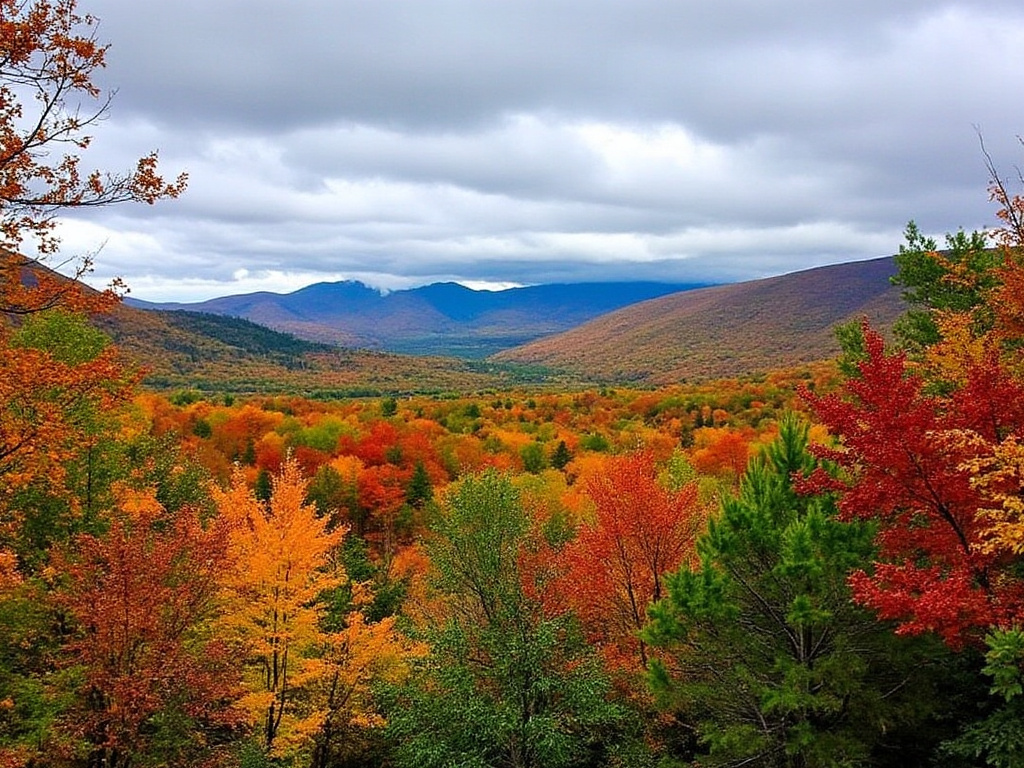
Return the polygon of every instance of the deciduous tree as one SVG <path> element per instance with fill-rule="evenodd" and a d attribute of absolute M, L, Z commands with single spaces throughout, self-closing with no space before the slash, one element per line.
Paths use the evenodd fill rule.
<path fill-rule="evenodd" d="M 224 639 L 237 649 L 245 668 L 246 694 L 241 700 L 263 749 L 271 755 L 287 755 L 311 749 L 313 736 L 323 724 L 326 713 L 306 691 L 324 671 L 320 656 L 328 641 L 319 621 L 324 610 L 318 599 L 323 592 L 339 585 L 345 576 L 333 555 L 345 532 L 343 528 L 327 531 L 327 518 L 318 516 L 314 505 L 306 503 L 306 483 L 295 462 L 288 459 L 274 479 L 271 498 L 266 504 L 258 500 L 247 486 L 242 473 L 237 471 L 228 490 L 214 492 L 216 506 L 230 529 L 228 556 L 232 565 L 222 580 L 225 608 L 222 629 Z"/>
<path fill-rule="evenodd" d="M 982 544 L 993 532 L 986 520 L 1000 519 L 998 491 L 1013 473 L 991 484 L 977 474 L 981 466 L 991 464 L 1003 452 L 993 448 L 1024 426 L 1024 389 L 991 356 L 979 362 L 965 361 L 962 386 L 946 396 L 925 392 L 926 380 L 909 372 L 904 354 L 886 354 L 881 336 L 867 328 L 865 332 L 867 358 L 860 366 L 860 376 L 846 382 L 845 395 L 807 396 L 821 421 L 842 438 L 841 449 L 820 451 L 848 470 L 846 483 L 837 483 L 818 473 L 819 488 L 840 489 L 839 510 L 845 520 L 871 520 L 878 524 L 879 561 L 872 568 L 855 571 L 851 578 L 856 600 L 877 610 L 882 618 L 900 620 L 900 630 L 908 633 L 935 632 L 953 646 L 980 641 L 990 625 L 1004 626 L 1020 620 L 1022 606 L 1020 582 L 1004 569 L 1008 554 Z"/>
<path fill-rule="evenodd" d="M 122 174 L 83 170 L 78 153 L 90 146 L 89 131 L 105 117 L 111 100 L 94 82 L 95 73 L 104 66 L 108 47 L 96 38 L 97 19 L 77 11 L 77 0 L 1 0 L 0 5 L 0 237 L 2 304 L 8 311 L 32 311 L 64 302 L 69 288 L 43 274 L 39 282 L 24 292 L 21 270 L 26 261 L 16 255 L 25 240 L 32 240 L 42 255 L 55 254 L 58 244 L 53 219 L 61 209 L 100 206 L 132 201 L 152 203 L 161 197 L 177 197 L 186 185 L 184 175 L 168 185 L 157 173 L 156 154 L 141 158 L 134 169 Z M 89 266 L 87 260 L 79 268 L 79 275 Z"/>
<path fill-rule="evenodd" d="M 6 489 L 23 487 L 42 478 L 60 480 L 62 466 L 84 434 L 75 416 L 90 408 L 111 406 L 128 377 L 112 350 L 97 350 L 79 359 L 52 336 L 35 337 L 23 331 L 23 344 L 12 338 L 20 318 L 57 308 L 76 313 L 108 311 L 118 299 L 116 287 L 102 294 L 85 288 L 77 280 L 91 268 L 90 259 L 65 258 L 56 266 L 71 270 L 70 279 L 49 270 L 40 261 L 54 258 L 59 246 L 54 217 L 63 209 L 137 201 L 151 203 L 162 197 L 175 197 L 185 188 L 184 176 L 169 185 L 158 176 L 156 154 L 141 158 L 134 169 L 120 175 L 82 169 L 79 154 L 90 145 L 89 131 L 106 113 L 109 102 L 92 80 L 104 63 L 107 47 L 96 39 L 97 19 L 77 12 L 75 0 L 0 0 L 0 471 Z M 17 537 L 19 521 L 0 499 L 5 534 Z M 29 244 L 35 254 L 20 252 Z"/>
<path fill-rule="evenodd" d="M 39 477 L 60 481 L 63 462 L 79 451 L 88 437 L 89 425 L 101 413 L 126 403 L 137 382 L 104 335 L 90 326 L 84 317 L 59 310 L 52 310 L 34 316 L 22 327 L 10 335 L 0 334 L 0 465 L 0 476 L 4 476 L 7 490 Z"/>
<path fill-rule="evenodd" d="M 82 685 L 61 726 L 89 746 L 89 764 L 123 768 L 146 761 L 170 763 L 201 762 L 218 746 L 217 731 L 227 732 L 240 720 L 233 710 L 237 677 L 224 646 L 209 629 L 216 605 L 216 586 L 226 564 L 226 530 L 218 524 L 203 527 L 195 510 L 187 508 L 169 516 L 151 493 L 139 493 L 123 488 L 120 507 L 112 516 L 109 529 L 102 535 L 78 535 L 54 566 L 67 579 L 55 598 L 72 623 L 72 634 L 66 645 L 66 663 L 81 670 Z"/>
<path fill-rule="evenodd" d="M 368 622 L 362 611 L 372 603 L 372 596 L 361 584 L 355 587 L 355 609 L 346 615 L 343 628 L 326 636 L 327 641 L 321 657 L 323 668 L 311 692 L 325 712 L 320 728 L 314 735 L 310 764 L 312 768 L 329 768 L 347 759 L 365 757 L 377 741 L 385 722 L 378 710 L 374 688 L 382 684 L 399 685 L 407 678 L 410 660 L 424 655 L 424 647 L 405 638 L 395 627 L 395 617 L 387 617 L 377 622 Z"/>
<path fill-rule="evenodd" d="M 602 474 L 588 478 L 585 489 L 594 507 L 593 519 L 582 521 L 575 539 L 562 550 L 567 572 L 559 580 L 560 591 L 582 622 L 590 640 L 601 646 L 611 666 L 638 669 L 647 666 L 647 647 L 639 634 L 647 622 L 647 606 L 663 597 L 663 575 L 678 568 L 694 554 L 693 543 L 706 518 L 694 482 L 672 492 L 660 485 L 653 456 L 644 452 L 609 459 Z"/>
<path fill-rule="evenodd" d="M 397 764 L 425 768 L 455 765 L 504 765 L 525 768 L 587 766 L 597 745 L 614 741 L 616 729 L 623 723 L 623 711 L 605 701 L 607 682 L 566 618 L 546 617 L 540 603 L 523 590 L 520 555 L 530 544 L 531 523 L 509 478 L 490 471 L 466 478 L 442 501 L 427 550 L 436 569 L 436 586 L 444 600 L 447 614 L 425 632 L 430 651 L 404 686 L 391 687 L 387 700 L 388 733 L 395 743 Z"/>

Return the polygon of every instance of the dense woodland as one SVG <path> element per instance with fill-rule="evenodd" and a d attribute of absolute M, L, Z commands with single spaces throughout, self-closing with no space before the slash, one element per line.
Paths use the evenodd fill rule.
<path fill-rule="evenodd" d="M 60 207 L 173 198 L 184 186 L 159 179 L 154 155 L 125 177 L 79 174 L 76 158 L 48 165 L 42 149 L 55 136 L 73 137 L 90 120 L 61 111 L 68 93 L 92 88 L 88 75 L 105 53 L 71 2 L 0 2 L 0 198 L 2 209 L 0 364 L 0 766 L 125 768 L 132 766 L 656 767 L 681 766 L 1017 766 L 1024 751 L 1024 205 L 992 173 L 1001 226 L 989 235 L 952 234 L 942 250 L 909 225 L 896 276 L 912 306 L 888 342 L 865 322 L 837 329 L 845 352 L 834 365 L 697 386 L 563 391 L 489 390 L 460 395 L 314 400 L 280 394 L 248 397 L 144 388 L 142 371 L 95 324 L 118 298 L 85 290 L 15 255 L 28 239 L 56 254 L 52 216 Z M 28 133 L 11 81 L 50 99 L 36 131 Z"/>
<path fill-rule="evenodd" d="M 61 288 L 59 305 L 13 317 L 4 328 L 0 523 L 0 759 L 10 766 L 240 765 L 391 766 L 943 765 L 1014 765 L 1023 743 L 1021 729 L 1021 431 L 1024 426 L 1016 249 L 986 249 L 983 238 L 957 235 L 942 253 L 910 229 L 899 278 L 916 303 L 889 347 L 868 325 L 840 329 L 847 352 L 835 366 L 654 390 L 490 391 L 459 395 L 322 400 L 146 389 L 139 372 L 82 313 L 107 297 Z"/>

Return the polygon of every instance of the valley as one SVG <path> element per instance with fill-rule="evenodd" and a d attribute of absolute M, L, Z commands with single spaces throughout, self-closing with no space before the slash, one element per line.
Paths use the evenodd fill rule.
<path fill-rule="evenodd" d="M 190 311 L 242 318 L 301 338 L 346 347 L 410 354 L 451 356 L 480 359 L 499 351 L 578 326 L 602 314 L 647 299 L 697 288 L 703 285 L 646 282 L 554 284 L 514 288 L 501 291 L 474 290 L 455 283 L 437 283 L 418 288 L 381 293 L 358 282 L 316 283 L 289 294 L 261 293 L 223 297 L 193 304 L 152 304 L 131 300 L 127 303 L 135 308 Z"/>
<path fill-rule="evenodd" d="M 864 317 L 885 331 L 905 308 L 898 289 L 889 282 L 896 269 L 891 258 L 829 266 L 758 281 L 675 291 L 600 313 L 602 307 L 669 288 L 660 284 L 548 286 L 496 294 L 447 285 L 429 286 L 419 292 L 435 298 L 429 309 L 407 296 L 383 305 L 378 293 L 354 284 L 325 284 L 289 295 L 226 297 L 186 310 L 141 309 L 128 303 L 103 325 L 119 345 L 148 369 L 148 385 L 161 388 L 197 388 L 205 391 L 331 393 L 337 396 L 461 392 L 517 386 L 562 387 L 609 384 L 651 386 L 762 374 L 828 360 L 839 351 L 833 329 L 837 324 Z M 317 328 L 331 319 L 330 331 L 311 332 L 307 323 L 304 336 L 330 340 L 309 341 L 269 329 L 297 327 L 266 310 L 283 302 L 292 317 L 318 317 Z M 395 330 L 388 343 L 399 351 L 364 348 L 338 342 L 359 339 L 369 327 Z M 427 328 L 439 312 L 443 306 L 449 332 L 427 337 L 402 336 L 411 328 Z M 359 313 L 369 302 L 373 307 L 364 318 Z M 500 350 L 483 359 L 479 355 L 488 349 Z"/>
<path fill-rule="evenodd" d="M 971 165 L 959 152 L 966 104 L 1004 135 L 1015 136 L 1012 66 L 1024 38 L 1009 8 L 846 3 L 828 7 L 668 3 L 140 3 L 74 0 L 0 0 L 0 768 L 1020 768 L 1024 751 L 1024 198 L 1000 172 L 994 136 Z M 998 206 L 991 229 L 929 236 L 945 223 L 982 219 L 968 194 L 980 166 L 989 172 L 987 199 Z M 130 285 L 159 297 L 246 291 L 188 305 L 124 300 Z M 128 111 L 93 143 L 120 85 Z M 984 55 L 949 55 L 974 34 Z M 123 41 L 123 66 L 103 37 L 109 28 Z"/>

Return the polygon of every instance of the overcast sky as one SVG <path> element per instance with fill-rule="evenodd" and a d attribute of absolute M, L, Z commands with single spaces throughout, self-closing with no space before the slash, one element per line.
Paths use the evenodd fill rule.
<path fill-rule="evenodd" d="M 93 211 L 63 223 L 65 250 L 83 252 L 102 246 L 94 282 L 123 275 L 138 299 L 187 301 L 263 289 L 286 292 L 316 281 L 355 279 L 389 290 L 451 279 L 475 286 L 599 280 L 736 281 L 895 253 L 910 218 L 931 234 L 993 225 L 978 131 L 1007 177 L 1023 164 L 1024 3 L 1014 0 L 294 0 L 79 0 L 79 9 L 100 17 L 99 36 L 112 44 L 102 85 L 118 89 L 109 117 L 97 130 L 86 165 L 119 170 L 154 148 L 166 173 L 189 172 L 189 190 L 179 201 Z"/>

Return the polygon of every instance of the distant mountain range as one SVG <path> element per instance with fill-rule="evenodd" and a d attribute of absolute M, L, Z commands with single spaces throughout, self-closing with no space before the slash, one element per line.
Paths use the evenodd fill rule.
<path fill-rule="evenodd" d="M 605 313 L 649 299 L 707 286 L 703 284 L 673 284 L 649 282 L 554 284 L 490 291 L 473 290 L 456 283 L 441 283 L 383 294 L 356 281 L 315 284 L 288 294 L 265 292 L 228 296 L 197 303 L 152 303 L 129 299 L 129 306 L 154 310 L 180 310 L 241 318 L 311 341 L 343 346 L 422 355 L 450 355 L 478 359 L 544 337 L 574 328 Z"/>
<path fill-rule="evenodd" d="M 834 358 L 839 349 L 832 330 L 838 323 L 863 316 L 884 333 L 907 307 L 889 278 L 897 271 L 893 257 L 818 268 L 756 281 L 701 288 L 644 283 L 551 285 L 492 293 L 446 284 L 383 295 L 357 283 L 320 284 L 286 295 L 267 293 L 228 297 L 194 305 L 158 305 L 166 311 L 143 311 L 127 305 L 101 322 L 130 357 L 148 367 L 150 385 L 167 388 L 193 387 L 229 391 L 358 394 L 462 391 L 539 384 L 567 387 L 622 383 L 650 386 L 758 374 Z M 445 352 L 447 356 L 422 357 L 353 349 L 367 347 L 370 341 L 420 355 Z M 321 342 L 301 340 L 267 329 L 267 325 L 298 331 Z M 494 348 L 503 350 L 483 360 L 470 359 Z M 533 337 L 533 341 L 512 348 L 516 339 Z"/>
<path fill-rule="evenodd" d="M 547 366 L 600 381 L 631 381 L 653 385 L 747 375 L 832 358 L 840 351 L 832 330 L 841 322 L 865 316 L 876 328 L 886 332 L 907 307 L 890 278 L 897 272 L 893 257 L 816 268 L 766 279 L 700 289 L 658 298 L 612 312 L 567 332 L 536 341 L 495 355 L 494 360 Z"/>

